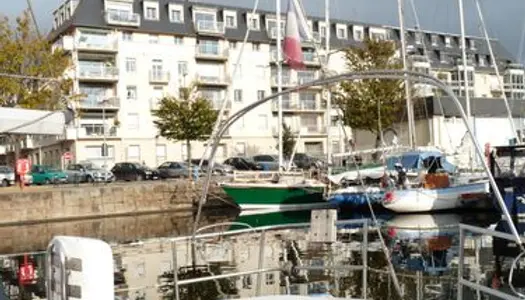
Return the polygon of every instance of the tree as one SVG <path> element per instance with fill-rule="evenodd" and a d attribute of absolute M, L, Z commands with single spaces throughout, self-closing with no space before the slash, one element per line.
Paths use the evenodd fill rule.
<path fill-rule="evenodd" d="M 202 97 L 197 93 L 196 84 L 192 83 L 189 87 L 181 88 L 179 92 L 179 98 L 171 96 L 165 97 L 160 100 L 158 110 L 154 111 L 153 115 L 158 118 L 154 123 L 158 129 L 161 136 L 173 141 L 185 141 L 187 149 L 188 165 L 191 165 L 191 141 L 206 140 L 212 133 L 215 121 L 217 120 L 218 114 L 208 99 Z"/>
<path fill-rule="evenodd" d="M 71 94 L 72 80 L 65 77 L 64 73 L 70 65 L 70 60 L 61 49 L 52 50 L 52 45 L 48 39 L 39 35 L 32 24 L 29 12 L 25 11 L 21 16 L 17 18 L 14 24 L 7 18 L 0 20 L 0 72 L 27 76 L 32 78 L 17 78 L 0 76 L 0 105 L 3 106 L 54 110 L 64 108 L 63 96 Z M 34 77 L 52 78 L 55 80 L 36 80 Z"/>
<path fill-rule="evenodd" d="M 358 129 L 369 131 L 376 134 L 376 147 L 379 146 L 381 131 L 390 127 L 400 119 L 400 114 L 405 107 L 405 86 L 403 80 L 377 79 L 342 81 L 334 93 L 334 101 L 343 113 L 343 121 L 346 126 L 350 126 L 354 130 Z M 367 39 L 360 45 L 349 47 L 344 52 L 347 68 L 352 71 L 364 71 L 376 69 L 402 69 L 403 65 L 396 55 L 397 49 L 394 42 L 388 41 Z"/>
<path fill-rule="evenodd" d="M 283 121 L 283 130 L 282 134 L 283 146 L 283 157 L 288 158 L 290 158 L 293 152 L 296 143 L 295 136 L 290 126 L 286 125 Z M 279 150 L 279 142 L 278 140 L 277 147 Z"/>

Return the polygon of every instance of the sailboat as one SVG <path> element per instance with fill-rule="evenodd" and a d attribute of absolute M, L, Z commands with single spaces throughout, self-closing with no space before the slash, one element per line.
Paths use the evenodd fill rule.
<path fill-rule="evenodd" d="M 272 209 L 285 210 L 306 209 L 324 207 L 327 203 L 324 198 L 325 184 L 313 179 L 306 179 L 303 173 L 295 172 L 280 172 L 246 172 L 240 176 L 234 175 L 233 181 L 220 184 L 223 189 L 242 210 L 261 209 Z M 300 69 L 303 65 L 303 56 L 301 42 L 312 40 L 305 16 L 298 0 L 289 0 L 286 25 L 286 34 L 283 47 L 281 47 L 281 15 L 280 1 L 277 0 L 277 61 L 278 92 L 282 92 L 282 57 L 285 53 L 285 60 L 292 69 Z M 279 164 L 283 167 L 282 136 L 282 125 L 283 121 L 282 108 L 282 97 L 279 95 L 279 114 L 278 118 L 279 138 Z"/>

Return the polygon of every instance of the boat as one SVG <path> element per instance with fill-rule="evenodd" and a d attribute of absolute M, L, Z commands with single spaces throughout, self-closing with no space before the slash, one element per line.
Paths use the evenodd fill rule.
<path fill-rule="evenodd" d="M 301 210 L 328 207 L 329 203 L 324 199 L 325 184 L 314 179 L 306 179 L 302 172 L 273 172 L 269 171 L 253 172 L 239 172 L 235 171 L 232 181 L 220 183 L 220 185 L 227 195 L 243 210 L 253 210 L 257 209 L 274 210 Z"/>

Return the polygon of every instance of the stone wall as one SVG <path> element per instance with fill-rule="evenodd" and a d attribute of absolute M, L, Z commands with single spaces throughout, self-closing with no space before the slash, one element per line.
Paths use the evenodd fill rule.
<path fill-rule="evenodd" d="M 108 218 L 102 218 L 64 222 L 54 222 L 34 224 L 0 226 L 0 255 L 44 251 L 51 239 L 57 235 L 83 236 L 100 239 L 110 243 L 124 243 L 137 240 L 165 237 L 182 236 L 191 234 L 194 217 L 192 211 L 179 211 L 170 213 L 139 215 L 135 216 L 124 216 Z M 199 226 L 231 221 L 235 219 L 237 212 L 233 210 L 209 211 L 204 211 Z"/>
<path fill-rule="evenodd" d="M 90 186 L 86 185 L 75 187 L 51 187 L 40 190 L 0 193 L 0 225 L 40 222 L 102 217 L 185 210 L 192 209 L 194 201 L 198 201 L 202 187 L 199 183 L 193 185 L 187 181 L 178 180 L 176 181 L 149 181 Z M 214 185 L 210 189 L 210 193 L 216 194 L 222 192 L 218 186 Z"/>

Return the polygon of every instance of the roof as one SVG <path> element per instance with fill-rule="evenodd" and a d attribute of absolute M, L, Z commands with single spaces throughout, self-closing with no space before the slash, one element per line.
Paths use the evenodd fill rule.
<path fill-rule="evenodd" d="M 222 21 L 222 9 L 235 10 L 237 14 L 237 28 L 226 28 L 225 38 L 231 40 L 243 40 L 247 27 L 245 15 L 253 10 L 254 1 L 194 0 L 190 1 L 158 0 L 160 13 L 160 19 L 156 21 L 146 20 L 141 17 L 141 26 L 136 28 L 113 26 L 107 25 L 104 18 L 104 0 L 80 0 L 79 4 L 72 17 L 51 33 L 49 38 L 54 39 L 73 27 L 88 27 L 114 29 L 119 28 L 123 30 L 162 34 L 192 36 L 196 35 L 191 18 L 186 17 L 192 15 L 191 10 L 193 6 L 218 8 L 217 20 Z M 342 47 L 355 45 L 355 41 L 351 39 L 336 39 L 334 23 L 339 23 L 351 25 L 362 25 L 366 27 L 393 28 L 398 24 L 386 23 L 381 24 L 361 22 L 346 16 L 353 16 L 352 1 L 332 0 L 332 14 L 336 17 L 331 19 L 331 41 L 332 47 Z M 316 21 L 324 21 L 322 14 L 322 1 L 307 0 L 303 2 L 309 19 Z M 182 5 L 184 9 L 184 24 L 170 22 L 167 8 L 169 3 Z M 261 17 L 261 31 L 251 31 L 248 40 L 253 42 L 272 43 L 265 29 L 265 19 Z M 514 61 L 513 57 L 496 39 L 492 43 L 496 57 L 510 61 Z M 451 48 L 446 46 L 441 42 L 436 47 L 430 43 L 430 39 L 427 35 L 427 49 L 440 51 L 460 53 L 459 44 Z M 469 49 L 468 52 L 484 55 L 489 55 L 488 47 L 482 38 L 476 37 L 470 37 L 477 41 L 475 51 Z M 272 1 L 262 1 L 258 12 L 261 16 L 275 14 L 275 8 Z M 133 4 L 135 12 L 143 16 L 143 1 L 135 0 Z M 425 32 L 444 35 L 458 36 L 454 33 L 433 32 L 425 30 Z M 408 43 L 414 44 L 414 38 L 409 36 Z M 318 31 L 318 26 L 314 21 L 313 30 Z M 282 1 L 284 14 L 286 1 Z"/>
<path fill-rule="evenodd" d="M 500 117 L 507 118 L 507 112 L 505 103 L 503 98 L 484 98 L 474 97 L 470 99 L 471 107 L 471 114 L 476 117 L 487 117 L 496 118 Z M 451 97 L 428 97 L 426 100 L 429 115 L 440 115 L 448 117 L 461 117 L 459 110 L 453 101 Z M 512 113 L 512 116 L 518 118 L 523 116 L 525 112 L 525 100 L 508 99 L 510 109 Z M 464 97 L 458 97 L 458 98 L 464 110 L 466 106 L 466 102 Z"/>

